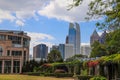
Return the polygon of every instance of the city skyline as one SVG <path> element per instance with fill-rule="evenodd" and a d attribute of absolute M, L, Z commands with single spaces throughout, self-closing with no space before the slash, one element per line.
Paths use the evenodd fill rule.
<path fill-rule="evenodd" d="M 76 22 L 80 25 L 81 29 L 81 43 L 88 44 L 90 43 L 90 36 L 96 27 L 95 28 L 95 23 L 99 20 L 95 20 L 87 21 L 84 19 L 87 15 L 86 14 L 88 10 L 88 6 L 87 6 L 91 0 L 90 1 L 86 0 L 84 0 L 83 4 L 81 6 L 77 7 L 74 8 L 68 11 L 68 7 L 67 7 L 71 2 L 71 0 L 70 1 L 62 0 L 36 0 L 36 2 L 34 2 L 34 0 L 24 2 L 24 0 L 18 1 L 14 1 L 9 2 L 9 6 L 8 3 L 6 0 L 1 0 L 0 4 L 0 30 L 21 30 L 27 32 L 28 34 L 31 38 L 30 50 L 30 54 L 32 54 L 33 50 L 32 51 L 33 47 L 34 46 L 41 43 L 45 44 L 50 47 L 54 44 L 56 44 L 65 43 L 65 39 L 67 34 L 68 34 L 69 24 L 69 22 Z M 19 5 L 20 3 L 22 5 Z M 64 5 L 63 3 L 64 1 Z M 17 3 L 18 5 L 16 5 Z M 99 21 L 101 21 L 100 19 Z"/>

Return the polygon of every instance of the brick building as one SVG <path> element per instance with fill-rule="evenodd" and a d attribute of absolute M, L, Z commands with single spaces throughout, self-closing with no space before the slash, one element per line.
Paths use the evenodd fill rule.
<path fill-rule="evenodd" d="M 0 30 L 0 73 L 21 73 L 22 69 L 22 67 L 25 61 L 29 60 L 29 46 L 30 38 L 31 37 L 27 36 L 27 34 L 22 31 L 18 31 L 6 30 Z"/>

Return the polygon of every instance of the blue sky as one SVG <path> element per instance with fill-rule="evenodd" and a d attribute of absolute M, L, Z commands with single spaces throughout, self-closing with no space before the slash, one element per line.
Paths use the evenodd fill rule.
<path fill-rule="evenodd" d="M 32 54 L 32 47 L 40 43 L 44 43 L 50 47 L 54 44 L 65 43 L 65 38 L 68 33 L 69 23 L 70 22 L 77 22 L 80 24 L 81 36 L 81 42 L 85 44 L 88 44 L 90 41 L 90 36 L 95 29 L 95 24 L 97 20 L 88 22 L 83 19 L 87 16 L 86 14 L 88 11 L 88 7 L 87 5 L 89 4 L 90 0 L 84 0 L 83 4 L 80 6 L 72 9 L 72 10 L 69 11 L 67 10 L 69 3 L 70 5 L 72 0 L 0 0 L 0 29 L 6 30 L 20 30 L 20 29 L 28 33 L 29 36 L 31 36 L 31 40 L 30 49 Z"/>

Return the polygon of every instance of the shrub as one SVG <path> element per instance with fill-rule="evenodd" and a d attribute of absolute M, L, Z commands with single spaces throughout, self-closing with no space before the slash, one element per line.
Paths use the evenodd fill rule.
<path fill-rule="evenodd" d="M 44 76 L 55 76 L 55 73 L 44 73 Z"/>
<path fill-rule="evenodd" d="M 68 73 L 57 73 L 56 72 L 55 77 L 73 77 L 74 74 L 70 73 L 72 74 Z"/>
<path fill-rule="evenodd" d="M 92 80 L 107 80 L 105 77 L 101 76 L 96 76 L 92 78 L 89 79 Z"/>
<path fill-rule="evenodd" d="M 27 72 L 24 74 L 28 75 L 39 76 L 40 76 L 40 72 Z"/>
<path fill-rule="evenodd" d="M 62 69 L 57 69 L 56 68 L 55 73 L 64 73 L 66 72 Z"/>
<path fill-rule="evenodd" d="M 93 77 L 91 76 L 87 76 L 89 75 L 84 76 L 78 75 L 80 76 L 77 75 L 76 77 L 80 80 L 89 80 L 89 79 Z"/>

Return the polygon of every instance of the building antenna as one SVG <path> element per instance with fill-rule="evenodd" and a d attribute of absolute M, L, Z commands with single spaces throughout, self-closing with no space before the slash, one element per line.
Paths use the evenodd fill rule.
<path fill-rule="evenodd" d="M 21 32 L 22 29 L 22 26 L 19 26 Z"/>

